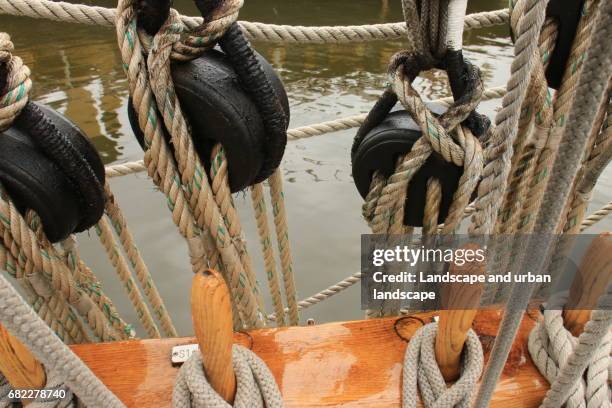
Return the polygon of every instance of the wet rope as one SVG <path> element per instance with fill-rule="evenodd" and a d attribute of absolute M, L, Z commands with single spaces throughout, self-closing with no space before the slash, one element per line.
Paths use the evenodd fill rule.
<path fill-rule="evenodd" d="M 176 408 L 223 408 L 227 407 L 246 408 L 281 408 L 283 405 L 280 391 L 272 374 L 264 362 L 253 352 L 239 345 L 234 345 L 232 352 L 233 367 L 236 378 L 237 386 L 234 401 L 232 405 L 228 403 L 218 394 L 214 390 L 207 381 L 203 368 L 202 357 L 199 352 L 193 354 L 183 365 L 179 371 L 172 396 L 172 405 Z"/>

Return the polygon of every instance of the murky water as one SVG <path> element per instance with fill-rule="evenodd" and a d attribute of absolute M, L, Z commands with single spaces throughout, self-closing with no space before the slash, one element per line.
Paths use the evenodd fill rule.
<path fill-rule="evenodd" d="M 128 92 L 113 29 L 65 24 L 0 15 L 0 29 L 11 34 L 17 52 L 33 70 L 34 99 L 47 103 L 67 115 L 86 131 L 99 150 L 105 163 L 109 164 L 141 159 L 142 153 L 130 129 L 126 112 Z M 283 164 L 292 249 L 299 297 L 306 297 L 359 270 L 360 234 L 369 231 L 361 217 L 361 199 L 352 183 L 349 152 L 354 130 L 289 143 Z M 367 111 L 381 91 L 386 78 L 384 74 L 389 57 L 403 47 L 400 41 L 331 46 L 313 45 L 308 46 L 255 44 L 256 49 L 269 59 L 282 77 L 289 95 L 292 112 L 291 127 L 328 120 Z M 113 179 L 112 186 L 128 218 L 131 227 L 180 333 L 185 335 L 192 333 L 188 297 L 192 275 L 185 246 L 170 218 L 162 196 L 144 174 Z M 248 0 L 241 12 L 241 19 L 281 24 L 308 25 L 344 25 L 400 21 L 401 17 L 400 2 L 385 0 Z M 468 32 L 465 37 L 467 56 L 482 69 L 487 87 L 503 85 L 508 75 L 513 50 L 505 27 Z M 138 324 L 136 316 L 97 239 L 81 233 L 80 241 L 84 258 L 91 264 L 126 320 Z M 359 291 L 355 287 L 303 313 L 303 318 L 313 317 L 317 322 L 359 318 Z M 263 270 L 250 209 L 250 197 L 240 194 L 236 197 L 258 272 Z M 447 96 L 444 79 L 437 75 L 420 81 L 419 88 L 427 99 Z M 597 186 L 591 209 L 598 208 L 612 198 L 612 173 L 609 169 Z M 469 12 L 504 8 L 507 0 L 470 0 Z M 197 15 L 196 7 L 189 0 L 175 0 L 175 7 L 184 14 Z M 482 103 L 481 111 L 492 116 L 499 101 Z M 113 8 L 115 2 L 108 0 L 93 0 L 86 3 Z M 609 230 L 612 223 L 608 220 L 589 231 Z M 266 284 L 262 273 L 259 282 Z"/>

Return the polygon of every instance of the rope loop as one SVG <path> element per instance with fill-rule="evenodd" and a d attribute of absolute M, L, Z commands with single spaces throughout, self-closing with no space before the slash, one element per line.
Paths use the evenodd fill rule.
<path fill-rule="evenodd" d="M 30 77 L 30 70 L 19 57 L 11 55 L 14 47 L 9 35 L 5 33 L 0 33 L 0 131 L 7 129 L 19 115 L 28 102 L 29 98 L 29 93 L 32 85 Z"/>
<path fill-rule="evenodd" d="M 484 361 L 482 346 L 478 337 L 472 329 L 469 330 L 462 358 L 460 378 L 448 388 L 436 361 L 434 347 L 437 330 L 437 323 L 433 322 L 421 327 L 411 338 L 404 357 L 402 392 L 402 408 L 417 408 L 416 396 L 419 390 L 424 408 L 432 408 L 455 407 L 466 408 L 470 406 L 470 399 L 479 378 L 482 372 Z"/>
<path fill-rule="evenodd" d="M 283 404 L 280 391 L 271 372 L 264 362 L 253 352 L 241 346 L 234 345 L 232 350 L 233 358 L 233 366 L 237 382 L 237 388 L 233 406 L 244 408 L 281 408 Z M 232 407 L 212 387 L 207 381 L 202 362 L 202 356 L 198 351 L 182 366 L 177 377 L 172 398 L 174 408 L 195 408 Z"/>
<path fill-rule="evenodd" d="M 535 326 L 529 336 L 528 347 L 532 360 L 542 375 L 552 384 L 557 380 L 563 366 L 567 364 L 569 358 L 578 344 L 578 338 L 573 336 L 571 332 L 564 327 L 562 308 L 567 299 L 567 292 L 554 300 L 543 313 L 544 319 Z M 609 355 L 612 351 L 612 334 L 609 330 L 605 335 L 602 343 L 590 360 L 586 369 L 586 375 L 577 382 L 572 385 L 567 399 L 564 403 L 567 408 L 586 407 L 601 407 L 610 402 L 610 390 L 608 384 L 612 370 L 612 359 Z"/>

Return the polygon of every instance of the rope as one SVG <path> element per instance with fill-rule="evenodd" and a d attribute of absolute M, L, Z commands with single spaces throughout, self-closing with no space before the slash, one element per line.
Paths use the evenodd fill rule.
<path fill-rule="evenodd" d="M 573 385 L 579 382 L 585 370 L 589 367 L 587 378 L 586 397 L 589 403 L 586 407 L 600 407 L 610 403 L 610 397 L 607 379 L 609 375 L 610 360 L 610 327 L 612 327 L 612 285 L 608 285 L 607 292 L 599 300 L 596 310 L 592 311 L 591 319 L 585 326 L 583 333 L 581 333 L 573 350 L 559 371 L 555 379 L 546 395 L 542 404 L 542 408 L 560 407 L 570 396 L 574 390 Z M 605 360 L 603 357 L 603 352 L 607 352 Z M 600 401 L 606 401 L 601 404 L 597 404 Z"/>
<path fill-rule="evenodd" d="M 175 53 L 177 47 L 193 44 L 189 38 L 184 44 L 178 42 L 181 31 L 176 12 L 172 12 L 152 41 L 147 40 L 145 46 L 150 43 L 152 47 L 146 63 L 140 38 L 147 35 L 138 31 L 133 1 L 119 1 L 117 20 L 117 36 L 128 78 L 129 87 L 147 148 L 145 155 L 145 163 L 149 174 L 168 198 L 175 223 L 188 242 L 194 271 L 202 270 L 208 266 L 205 257 L 209 260 L 210 266 L 219 268 L 218 258 L 223 260 L 225 275 L 244 323 L 251 328 L 263 324 L 256 294 L 250 284 L 251 280 L 246 275 L 234 241 L 230 239 L 227 227 L 212 194 L 206 173 L 195 151 L 188 128 L 175 95 L 170 74 L 170 55 Z M 197 34 L 208 36 L 197 48 L 201 49 L 220 35 L 230 22 L 223 20 L 221 25 L 211 24 Z M 164 141 L 162 122 L 170 132 L 174 148 L 174 156 Z M 190 53 L 182 49 L 183 55 L 195 55 Z"/>
<path fill-rule="evenodd" d="M 217 394 L 207 381 L 203 368 L 202 357 L 199 352 L 195 353 L 183 364 L 178 374 L 172 396 L 172 406 L 176 408 L 223 408 L 227 407 L 254 408 L 279 408 L 283 406 L 281 394 L 272 374 L 264 362 L 253 352 L 241 346 L 234 345 L 232 352 L 233 366 L 237 383 L 237 387 L 233 405 L 228 404 L 222 397 Z"/>
<path fill-rule="evenodd" d="M 610 40 L 612 17 L 612 4 L 608 2 L 600 2 L 597 20 L 592 36 L 591 48 L 588 50 L 570 113 L 550 179 L 536 222 L 535 231 L 547 237 L 554 233 L 566 202 L 573 179 L 580 164 L 592 123 L 612 70 L 610 66 L 611 52 L 604 46 Z M 515 284 L 512 291 L 500 329 L 493 348 L 491 360 L 487 367 L 477 401 L 476 407 L 485 407 L 490 399 L 509 352 L 513 338 L 518 329 L 524 310 L 534 288 L 534 284 Z M 550 244 L 539 239 L 530 240 L 530 246 L 534 250 L 527 253 L 528 257 L 523 264 L 523 270 L 541 270 L 550 249 Z M 545 2 L 541 2 L 539 8 L 543 18 Z M 527 21 L 525 15 L 520 25 L 522 30 Z"/>
<path fill-rule="evenodd" d="M 609 202 L 601 208 L 597 210 L 583 220 L 580 230 L 581 232 L 588 228 L 592 226 L 603 219 L 611 213 L 612 213 L 612 201 Z"/>
<path fill-rule="evenodd" d="M 241 21 L 240 24 L 249 40 L 279 43 L 340 43 L 385 40 L 397 40 L 406 36 L 407 31 L 404 23 L 394 23 L 354 26 L 333 26 L 311 27 L 265 24 Z M 55 21 L 112 27 L 115 23 L 116 17 L 116 9 L 47 0 L 0 0 L 0 14 L 6 14 L 46 19 Z M 508 9 L 499 10 L 477 13 L 466 16 L 464 30 L 469 30 L 507 24 L 509 17 Z M 180 16 L 181 29 L 192 30 L 202 24 L 202 17 Z"/>
<path fill-rule="evenodd" d="M 2 72 L 0 73 L 3 78 L 0 87 L 1 96 L 0 103 L 0 130 L 4 130 L 10 126 L 28 102 L 29 98 L 29 92 L 31 88 L 30 71 L 18 56 L 13 56 L 12 53 L 14 46 L 7 33 L 0 33 L 0 65 Z"/>
<path fill-rule="evenodd" d="M 27 347 L 34 355 L 38 361 L 46 367 L 48 371 L 55 373 L 87 406 L 101 406 L 112 408 L 124 406 L 91 371 L 53 332 L 35 313 L 31 308 L 19 295 L 4 276 L 0 276 L 0 321 L 6 329 Z"/>
<path fill-rule="evenodd" d="M 484 362 L 483 350 L 479 338 L 471 328 L 468 333 L 462 358 L 460 378 L 448 388 L 436 361 L 434 347 L 437 330 L 437 323 L 433 322 L 421 327 L 411 338 L 408 344 L 404 358 L 402 392 L 402 408 L 414 408 L 418 407 L 416 396 L 419 390 L 424 407 L 428 408 L 441 407 L 451 407 L 468 408 L 473 391 L 481 374 Z"/>
<path fill-rule="evenodd" d="M 529 337 L 528 348 L 533 361 L 543 376 L 552 384 L 557 380 L 562 367 L 566 365 L 571 354 L 575 349 L 578 343 L 578 338 L 574 337 L 564 326 L 562 308 L 566 299 L 557 299 L 554 305 L 550 305 L 548 309 L 544 311 L 544 320 L 538 323 L 531 332 Z M 602 342 L 588 362 L 586 381 L 581 379 L 573 384 L 567 383 L 571 388 L 567 400 L 560 403 L 569 408 L 580 407 L 601 407 L 609 404 L 610 398 L 608 383 L 609 371 L 612 367 L 612 360 L 610 356 L 612 349 L 612 333 L 604 330 Z"/>

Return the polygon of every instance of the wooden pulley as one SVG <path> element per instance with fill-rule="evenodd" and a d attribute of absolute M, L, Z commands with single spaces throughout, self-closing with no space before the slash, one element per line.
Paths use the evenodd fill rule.
<path fill-rule="evenodd" d="M 102 216 L 104 207 L 103 187 L 105 178 L 104 166 L 95 148 L 81 130 L 67 118 L 45 105 L 29 102 L 15 122 L 0 135 L 0 181 L 22 214 L 31 208 L 39 215 L 45 234 L 52 243 L 65 238 L 70 234 L 88 229 Z M 36 132 L 44 132 L 45 138 Z"/>
<path fill-rule="evenodd" d="M 214 145 L 220 142 L 224 148 L 227 160 L 230 186 L 232 192 L 236 192 L 262 180 L 259 176 L 262 171 L 266 157 L 267 136 L 261 114 L 256 103 L 245 90 L 228 56 L 216 48 L 205 52 L 200 58 L 187 62 L 176 62 L 172 64 L 172 76 L 181 107 L 191 128 L 194 145 L 204 165 L 209 169 L 211 152 Z M 288 124 L 289 104 L 282 82 L 270 64 L 260 55 L 256 53 L 257 61 L 274 90 Z M 144 147 L 144 136 L 138 124 L 137 115 L 130 98 L 128 106 L 128 116 L 133 130 L 141 146 Z M 285 143 L 274 148 L 283 150 L 275 153 L 282 155 Z"/>
<path fill-rule="evenodd" d="M 414 144 L 422 135 L 420 128 L 406 110 L 398 110 L 390 113 L 378 124 L 365 133 L 354 146 L 351 154 L 353 179 L 360 194 L 363 198 L 367 196 L 374 172 L 379 171 L 386 177 L 391 176 L 395 170 L 398 158 L 409 152 Z M 462 172 L 462 168 L 446 161 L 436 152 L 432 152 L 425 164 L 419 169 L 409 183 L 405 204 L 404 225 L 421 227 L 423 222 L 427 184 L 429 178 L 436 178 L 440 182 L 442 190 L 442 198 L 438 222 L 443 223 L 447 215 Z M 439 115 L 447 111 L 444 106 L 432 103 L 427 106 L 434 114 Z"/>

